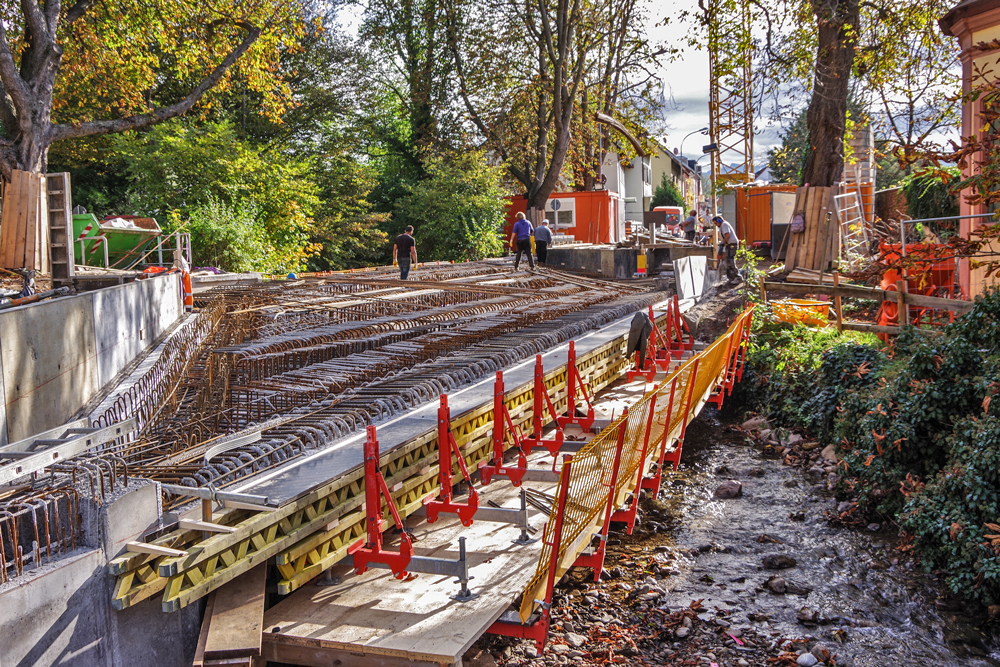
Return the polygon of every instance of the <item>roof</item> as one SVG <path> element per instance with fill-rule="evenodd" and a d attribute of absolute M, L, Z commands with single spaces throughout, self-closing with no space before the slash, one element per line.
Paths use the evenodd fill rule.
<path fill-rule="evenodd" d="M 962 0 L 958 4 L 953 7 L 948 13 L 939 20 L 939 24 L 942 30 L 946 35 L 953 36 L 957 36 L 953 31 L 955 24 L 964 19 L 996 9 L 1000 7 L 1000 0 Z"/>

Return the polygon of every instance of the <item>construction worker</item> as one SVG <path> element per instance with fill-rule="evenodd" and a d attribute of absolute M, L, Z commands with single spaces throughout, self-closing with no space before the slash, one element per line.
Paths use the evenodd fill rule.
<path fill-rule="evenodd" d="M 730 284 L 737 284 L 740 280 L 740 275 L 735 264 L 735 257 L 739 244 L 739 240 L 732 225 L 721 216 L 714 216 L 713 222 L 719 232 L 721 239 L 718 250 L 719 259 L 724 263 L 726 274 Z"/>
<path fill-rule="evenodd" d="M 415 242 L 412 235 L 414 230 L 413 225 L 409 225 L 404 229 L 404 233 L 396 237 L 393 247 L 393 265 L 400 267 L 400 280 L 407 280 L 411 265 L 417 263 L 417 253 L 415 247 Z"/>
<path fill-rule="evenodd" d="M 509 241 L 511 249 L 517 251 L 514 266 L 514 271 L 518 270 L 518 266 L 523 252 L 527 257 L 530 269 L 534 270 L 534 263 L 531 250 L 531 238 L 533 234 L 533 229 L 531 224 L 525 217 L 523 212 L 516 213 L 516 220 Z"/>
<path fill-rule="evenodd" d="M 188 263 L 180 250 L 173 250 L 173 267 L 181 273 L 181 286 L 184 308 L 186 312 L 193 312 L 193 291 L 192 280 Z"/>
<path fill-rule="evenodd" d="M 549 219 L 543 219 L 540 226 L 534 230 L 536 255 L 539 264 L 546 264 L 547 258 L 547 249 L 551 244 L 553 239 L 551 230 L 549 228 Z"/>
<path fill-rule="evenodd" d="M 683 224 L 683 229 L 685 240 L 694 244 L 695 239 L 697 222 L 698 219 L 696 210 L 691 210 L 688 217 L 685 220 Z"/>

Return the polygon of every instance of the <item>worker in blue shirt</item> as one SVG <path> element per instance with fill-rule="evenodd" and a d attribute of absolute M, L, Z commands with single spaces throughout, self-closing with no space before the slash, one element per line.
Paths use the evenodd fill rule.
<path fill-rule="evenodd" d="M 516 249 L 517 253 L 515 258 L 514 271 L 518 270 L 518 267 L 522 253 L 526 254 L 530 269 L 534 270 L 534 263 L 531 251 L 531 237 L 533 233 L 533 229 L 531 224 L 525 217 L 523 211 L 516 214 L 517 219 L 514 225 L 510 239 L 510 245 L 512 249 Z"/>

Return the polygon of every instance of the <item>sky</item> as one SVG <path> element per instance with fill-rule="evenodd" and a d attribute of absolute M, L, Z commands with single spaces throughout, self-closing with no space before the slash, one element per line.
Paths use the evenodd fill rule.
<path fill-rule="evenodd" d="M 682 140 L 685 154 L 693 160 L 702 156 L 701 147 L 710 142 L 707 135 L 694 134 L 684 139 L 686 135 L 709 125 L 708 105 L 710 88 L 708 51 L 685 48 L 681 57 L 677 60 L 660 62 L 658 72 L 665 85 L 665 95 L 674 102 L 664 115 L 669 127 L 669 134 L 661 139 L 668 149 L 680 148 Z M 676 0 L 659 6 L 653 5 L 647 26 L 650 37 L 656 43 L 668 43 L 681 46 L 686 38 L 685 27 L 677 21 L 671 21 L 665 26 L 659 25 L 663 19 L 661 7 L 668 7 L 671 15 L 676 16 L 685 10 L 692 12 L 698 11 L 697 0 Z M 759 119 L 755 123 L 754 151 L 756 165 L 761 166 L 766 162 L 766 154 L 769 149 L 781 143 L 779 132 Z M 698 164 L 707 165 L 710 159 L 706 158 Z"/>

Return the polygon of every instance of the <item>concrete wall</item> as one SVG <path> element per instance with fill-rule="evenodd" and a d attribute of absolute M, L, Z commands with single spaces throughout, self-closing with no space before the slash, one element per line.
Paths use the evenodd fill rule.
<path fill-rule="evenodd" d="M 132 667 L 140 665 L 156 665 L 160 667 L 180 667 L 191 664 L 200 626 L 201 605 L 193 605 L 175 613 L 163 613 L 158 595 L 123 611 L 113 611 L 110 602 L 115 579 L 108 572 L 108 560 L 124 552 L 125 543 L 158 526 L 157 486 L 148 484 L 133 488 L 102 507 L 86 501 L 82 512 L 85 529 L 84 547 L 71 556 L 26 572 L 0 588 L 0 667 L 48 667 L 53 665 L 88 667 Z"/>
<path fill-rule="evenodd" d="M 16 441 L 64 423 L 100 389 L 180 317 L 182 309 L 178 278 L 175 274 L 16 308 L 0 311 L 0 390 L 4 399 L 0 444 Z"/>

